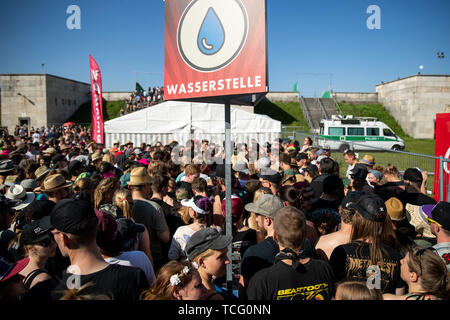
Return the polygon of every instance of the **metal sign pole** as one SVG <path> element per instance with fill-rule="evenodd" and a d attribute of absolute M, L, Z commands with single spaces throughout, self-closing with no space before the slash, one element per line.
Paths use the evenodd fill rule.
<path fill-rule="evenodd" d="M 231 182 L 232 184 L 231 175 L 231 156 L 232 152 L 231 143 L 231 111 L 230 102 L 226 100 L 225 105 L 225 178 L 226 194 L 225 192 L 226 200 L 226 236 L 232 236 L 232 229 L 231 206 Z M 232 247 L 231 243 L 228 247 L 228 258 L 230 262 L 227 266 L 226 271 L 227 287 L 228 291 L 232 292 Z"/>

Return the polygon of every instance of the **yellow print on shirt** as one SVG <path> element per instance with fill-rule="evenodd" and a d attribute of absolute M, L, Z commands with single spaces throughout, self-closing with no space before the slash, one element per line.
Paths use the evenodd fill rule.
<path fill-rule="evenodd" d="M 285 289 L 281 290 L 278 290 L 277 296 L 277 300 L 325 300 L 329 295 L 329 286 L 325 283 L 320 284 L 302 287 Z"/>

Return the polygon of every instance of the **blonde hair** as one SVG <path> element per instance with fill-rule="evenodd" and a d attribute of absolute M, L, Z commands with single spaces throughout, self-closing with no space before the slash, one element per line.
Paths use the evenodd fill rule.
<path fill-rule="evenodd" d="M 123 188 L 117 189 L 113 196 L 113 204 L 120 208 L 121 209 L 123 213 L 125 218 L 132 220 L 132 213 L 133 201 L 130 190 Z"/>
<path fill-rule="evenodd" d="M 143 291 L 140 296 L 140 300 L 175 300 L 173 293 L 177 288 L 181 289 L 188 285 L 192 279 L 194 274 L 193 269 L 192 263 L 186 260 L 184 261 L 177 261 L 173 260 L 168 262 L 168 263 L 161 267 L 157 274 L 155 285 L 150 289 Z M 173 286 L 170 283 L 170 278 L 174 275 L 179 275 L 182 274 L 182 276 L 179 276 L 180 282 L 177 286 Z M 188 273 L 183 273 L 183 269 L 186 267 L 190 268 Z"/>
<path fill-rule="evenodd" d="M 264 238 L 265 236 L 265 231 L 264 229 L 260 229 L 257 222 L 256 221 L 256 215 L 255 213 L 251 213 L 249 218 L 248 219 L 248 224 L 249 228 L 253 229 L 260 232 L 264 234 Z M 263 194 L 270 194 L 272 193 L 270 189 L 268 188 L 259 188 L 259 189 L 255 191 L 254 195 L 253 202 L 256 202 L 259 197 Z"/>
<path fill-rule="evenodd" d="M 113 164 L 114 162 L 114 156 L 111 154 L 108 153 L 104 155 L 102 159 L 102 162 L 107 162 Z"/>
<path fill-rule="evenodd" d="M 383 300 L 382 293 L 380 289 L 368 289 L 366 282 L 352 281 L 341 282 L 337 287 L 340 293 L 339 297 L 335 296 L 337 300 Z"/>
<path fill-rule="evenodd" d="M 100 205 L 110 203 L 112 203 L 113 191 L 115 191 L 116 185 L 118 184 L 119 180 L 115 178 L 109 177 L 111 178 L 106 178 L 102 179 L 96 188 L 94 192 L 94 206 L 95 210 L 99 209 Z"/>

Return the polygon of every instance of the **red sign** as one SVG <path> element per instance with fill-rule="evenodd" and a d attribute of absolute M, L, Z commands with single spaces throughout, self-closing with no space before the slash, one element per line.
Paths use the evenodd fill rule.
<path fill-rule="evenodd" d="M 266 29 L 266 9 L 265 0 L 229 0 L 225 1 L 209 0 L 172 0 L 165 2 L 165 47 L 164 100 L 170 100 L 243 94 L 267 92 Z"/>
<path fill-rule="evenodd" d="M 98 143 L 104 144 L 104 124 L 103 124 L 102 87 L 101 75 L 99 67 L 96 61 L 89 54 L 90 60 L 90 69 L 91 87 L 92 107 L 91 112 L 92 134 L 92 139 Z"/>
<path fill-rule="evenodd" d="M 436 114 L 435 135 L 435 156 L 438 157 L 442 156 L 445 158 L 450 158 L 450 113 L 443 113 L 441 114 Z M 448 193 L 448 188 L 450 176 L 450 162 L 444 162 L 443 175 L 444 173 L 444 199 L 440 199 L 440 187 L 439 164 L 439 160 L 435 160 L 434 193 L 433 191 L 435 201 L 450 201 L 447 197 Z"/>

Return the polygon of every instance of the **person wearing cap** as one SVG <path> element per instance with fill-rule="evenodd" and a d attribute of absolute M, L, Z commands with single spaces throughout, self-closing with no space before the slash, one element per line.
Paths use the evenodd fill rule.
<path fill-rule="evenodd" d="M 392 224 L 394 231 L 399 242 L 402 247 L 413 246 L 414 244 L 413 238 L 415 236 L 411 234 L 411 230 L 406 224 L 406 218 L 405 211 L 404 207 L 402 203 L 397 197 L 392 197 L 385 202 L 386 208 Z"/>
<path fill-rule="evenodd" d="M 112 154 L 114 154 L 119 151 L 120 145 L 120 141 L 118 140 L 114 140 L 113 145 L 113 147 L 108 151 Z"/>
<path fill-rule="evenodd" d="M 308 156 L 307 154 L 302 152 L 303 153 L 298 153 L 295 157 L 295 161 L 297 165 L 298 169 L 298 172 L 303 175 L 305 175 L 305 171 L 304 171 L 308 165 Z"/>
<path fill-rule="evenodd" d="M 198 271 L 202 280 L 202 284 L 206 287 L 205 300 L 236 300 L 235 296 L 221 288 L 214 283 L 214 279 L 222 277 L 226 275 L 226 265 L 230 263 L 227 255 L 228 247 L 232 241 L 232 236 L 223 235 L 213 228 L 208 227 L 206 228 L 202 228 L 191 236 L 186 244 L 185 251 L 189 261 L 194 262 L 198 265 Z"/>
<path fill-rule="evenodd" d="M 434 205 L 437 203 L 435 199 L 427 195 L 425 187 L 426 179 L 426 172 L 424 171 L 421 172 L 418 168 L 409 168 L 405 170 L 403 176 L 403 180 L 405 184 L 405 191 L 400 193 L 398 197 L 404 204 L 409 203 L 415 205 L 421 206 L 429 204 Z"/>
<path fill-rule="evenodd" d="M 327 158 L 323 158 L 320 162 L 320 165 L 318 166 L 320 174 L 314 178 L 312 180 L 310 184 L 313 191 L 314 192 L 313 199 L 317 199 L 322 195 L 323 191 L 323 182 L 330 174 L 334 174 L 335 164 L 335 163 L 331 158 L 325 157 Z M 344 198 L 342 196 L 340 199 Z"/>
<path fill-rule="evenodd" d="M 248 285 L 248 282 L 254 274 L 263 268 L 273 265 L 275 257 L 279 250 L 278 244 L 274 241 L 273 236 L 274 232 L 273 225 L 273 221 L 278 210 L 284 207 L 280 198 L 271 194 L 263 194 L 258 197 L 256 201 L 248 204 L 244 208 L 248 211 L 256 215 L 256 221 L 260 229 L 264 229 L 267 237 L 261 242 L 250 247 L 246 251 L 241 261 L 239 297 L 245 297 L 245 291 Z"/>
<path fill-rule="evenodd" d="M 369 170 L 367 176 L 367 181 L 369 185 L 370 186 L 374 188 L 375 186 L 379 186 L 381 185 L 381 181 L 383 177 L 383 175 L 380 171 L 372 169 L 373 170 Z"/>
<path fill-rule="evenodd" d="M 448 280 L 448 273 L 444 263 L 436 253 L 436 251 L 432 248 L 408 247 L 405 257 L 401 261 L 401 277 L 408 287 L 408 293 L 403 295 L 397 295 L 386 293 L 382 296 L 384 300 L 448 300 L 450 297 L 450 284 Z"/>
<path fill-rule="evenodd" d="M 27 258 L 12 263 L 6 260 L 2 257 L 0 257 L 0 301 L 15 301 L 20 300 L 25 291 L 23 283 L 23 277 L 20 273 L 26 266 L 30 260 Z"/>
<path fill-rule="evenodd" d="M 293 207 L 285 207 L 277 212 L 274 221 L 274 239 L 279 244 L 280 253 L 275 257 L 274 265 L 259 271 L 250 280 L 247 291 L 248 300 L 330 300 L 333 293 L 333 273 L 329 264 L 321 260 L 312 259 L 303 255 L 303 242 L 306 237 L 306 218 L 301 211 Z"/>
<path fill-rule="evenodd" d="M 348 209 L 347 206 L 351 203 L 357 201 L 362 194 L 356 191 L 351 191 L 346 195 L 339 206 L 340 222 L 340 226 L 339 230 L 329 234 L 320 236 L 320 237 L 315 247 L 317 255 L 322 259 L 328 262 L 333 251 L 337 247 L 344 244 L 351 242 L 352 224 L 352 220 L 354 215 L 353 211 Z"/>
<path fill-rule="evenodd" d="M 404 283 L 400 277 L 400 266 L 401 254 L 399 250 L 399 245 L 390 221 L 384 201 L 378 196 L 371 194 L 367 194 L 360 197 L 357 201 L 347 205 L 348 209 L 354 211 L 354 216 L 352 222 L 352 235 L 350 243 L 338 246 L 333 251 L 331 255 L 330 260 L 336 282 L 350 280 L 364 281 L 381 289 L 383 293 L 394 293 L 399 295 L 404 293 Z"/>
<path fill-rule="evenodd" d="M 178 227 L 173 235 L 170 247 L 168 253 L 169 260 L 180 260 L 186 258 L 185 249 L 187 243 L 191 236 L 200 229 L 208 227 L 212 224 L 212 215 L 213 207 L 209 198 L 199 195 L 190 199 L 181 201 L 181 205 L 188 208 L 190 217 L 193 221 L 191 224 Z"/>
<path fill-rule="evenodd" d="M 367 166 L 367 170 L 372 170 L 375 164 L 375 160 L 374 156 L 366 154 L 362 159 L 360 159 L 359 163 L 361 163 Z"/>
<path fill-rule="evenodd" d="M 54 175 L 47 176 L 42 183 L 42 184 L 38 189 L 40 192 L 45 194 L 48 196 L 48 200 L 52 201 L 56 203 L 63 199 L 70 198 L 70 189 L 69 189 L 72 185 L 72 181 L 66 181 L 62 174 L 52 174 Z"/>
<path fill-rule="evenodd" d="M 367 179 L 368 172 L 367 167 L 359 163 L 357 163 L 350 172 L 350 183 L 349 185 L 352 191 L 359 191 L 366 194 L 375 192 L 373 188 L 368 184 Z"/>
<path fill-rule="evenodd" d="M 51 276 L 46 268 L 46 264 L 49 258 L 54 257 L 56 252 L 56 244 L 51 233 L 50 216 L 43 217 L 45 218 L 32 221 L 30 224 L 26 225 L 20 236 L 19 245 L 23 248 L 25 255 L 29 258 L 29 262 L 25 268 L 19 273 L 24 276 L 24 286 L 26 292 L 30 291 L 35 285 L 39 284 L 40 290 L 47 289 L 47 294 L 53 288 L 53 284 Z"/>
<path fill-rule="evenodd" d="M 425 214 L 426 214 L 427 222 L 430 224 L 431 232 L 436 236 L 437 242 L 433 247 L 444 262 L 446 266 L 448 272 L 450 272 L 450 203 L 441 201 L 435 205 L 426 205 L 422 207 Z"/>
<path fill-rule="evenodd" d="M 35 194 L 32 192 L 27 192 L 24 187 L 18 184 L 13 184 L 7 191 L 5 195 L 5 197 L 18 203 L 17 204 L 17 205 L 13 207 L 14 210 L 19 211 L 25 209 L 35 198 Z"/>
<path fill-rule="evenodd" d="M 105 261 L 102 256 L 96 240 L 98 220 L 93 207 L 89 202 L 82 200 L 65 199 L 58 202 L 53 209 L 50 216 L 50 222 L 53 228 L 52 233 L 62 255 L 70 258 L 71 266 L 64 271 L 60 281 L 52 292 L 53 299 L 60 299 L 68 289 L 78 288 L 91 281 L 92 285 L 82 289 L 82 294 L 105 294 L 116 300 L 137 300 L 141 292 L 149 287 L 144 272 L 139 268 L 110 264 Z"/>
<path fill-rule="evenodd" d="M 95 210 L 98 220 L 96 240 L 105 261 L 111 264 L 117 264 L 125 266 L 132 266 L 140 268 L 145 274 L 150 287 L 155 283 L 155 274 L 151 262 L 144 252 L 137 250 L 138 244 L 138 233 L 145 230 L 143 225 L 135 224 L 132 220 L 121 218 L 116 220 L 112 215 L 106 212 Z M 119 220 L 121 226 L 119 230 Z M 125 251 L 125 244 L 127 249 Z"/>
<path fill-rule="evenodd" d="M 150 240 L 150 249 L 153 259 L 154 264 L 153 266 L 156 272 L 164 263 L 168 261 L 167 257 L 164 253 L 162 244 L 171 242 L 170 231 L 163 211 L 159 205 L 149 200 L 151 189 L 151 179 L 147 171 L 144 167 L 133 168 L 130 174 L 130 181 L 128 182 L 128 186 L 131 191 L 132 197 L 134 204 L 132 211 L 132 218 L 137 223 L 144 224 L 149 232 Z M 161 209 L 159 210 L 155 209 L 157 205 Z"/>

